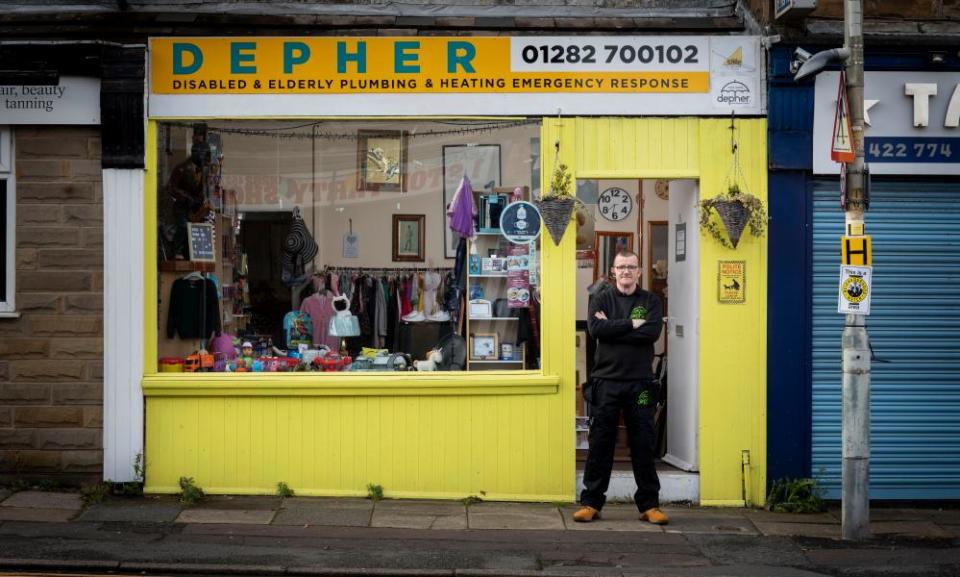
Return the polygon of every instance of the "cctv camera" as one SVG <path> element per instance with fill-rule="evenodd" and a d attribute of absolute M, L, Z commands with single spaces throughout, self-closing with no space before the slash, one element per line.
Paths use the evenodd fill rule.
<path fill-rule="evenodd" d="M 811 56 L 809 52 L 800 47 L 798 47 L 793 51 L 790 63 L 790 70 L 791 74 L 796 74 L 802 64 L 806 62 Z"/>
<path fill-rule="evenodd" d="M 801 62 L 796 60 L 790 64 L 796 63 L 800 65 L 794 75 L 794 81 L 799 81 L 807 77 L 816 75 L 822 71 L 828 66 L 836 64 L 841 64 L 847 61 L 850 56 L 850 49 L 845 47 L 820 51 L 806 58 Z"/>

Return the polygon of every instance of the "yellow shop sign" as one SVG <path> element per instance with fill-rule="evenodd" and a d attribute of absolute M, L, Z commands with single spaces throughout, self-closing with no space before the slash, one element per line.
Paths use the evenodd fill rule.
<path fill-rule="evenodd" d="M 358 37 L 326 38 L 306 37 L 204 38 L 155 38 L 150 41 L 151 93 L 157 95 L 241 94 L 377 94 L 476 93 L 705 93 L 710 91 L 710 43 L 706 37 L 617 37 Z"/>

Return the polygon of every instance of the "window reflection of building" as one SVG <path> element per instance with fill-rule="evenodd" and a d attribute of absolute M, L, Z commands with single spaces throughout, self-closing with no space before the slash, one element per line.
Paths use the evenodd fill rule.
<path fill-rule="evenodd" d="M 242 341 L 265 342 L 269 339 L 283 351 L 283 318 L 316 293 L 325 304 L 332 294 L 346 294 L 361 328 L 361 336 L 349 339 L 349 353 L 359 353 L 363 347 L 386 349 L 419 359 L 450 332 L 466 337 L 465 305 L 447 302 L 448 286 L 467 273 L 466 258 L 461 272 L 448 244 L 444 172 L 444 148 L 463 148 L 476 139 L 473 125 L 411 121 L 374 123 L 342 121 L 322 123 L 322 130 L 298 123 L 210 121 L 210 134 L 217 137 L 219 183 L 230 192 L 230 202 L 213 203 L 217 264 L 209 270 L 222 286 L 223 328 Z M 160 258 L 172 260 L 174 236 L 169 233 L 194 218 L 207 198 L 203 146 L 186 159 L 182 147 L 202 138 L 188 126 L 162 122 L 159 135 L 170 158 L 178 159 L 165 167 L 161 158 L 160 202 L 169 204 L 158 212 L 159 224 L 169 242 Z M 530 164 L 539 151 L 530 147 L 539 131 L 538 122 L 507 122 L 502 129 L 484 131 L 484 161 L 477 170 L 495 171 L 506 188 L 530 190 Z M 405 179 L 410 185 L 402 191 L 362 189 L 355 176 L 364 167 L 377 168 L 365 153 L 358 158 L 358 139 L 363 130 L 413 135 L 404 141 Z M 314 274 L 295 286 L 286 286 L 281 279 L 280 241 L 289 229 L 293 207 L 300 207 L 304 221 L 320 250 L 312 262 Z M 511 319 L 497 329 L 499 339 L 518 347 L 526 341 L 529 363 L 500 368 L 522 369 L 538 366 L 539 341 L 534 308 L 523 320 Z M 199 342 L 172 342 L 160 336 L 158 356 L 182 356 L 203 345 Z M 356 254 L 345 253 L 344 236 L 364 240 Z M 427 270 L 442 279 L 438 286 L 426 282 Z M 161 283 L 168 276 L 161 261 Z M 383 148 L 386 160 L 393 158 L 389 149 Z M 395 216 L 405 217 L 393 228 Z M 237 230 L 236 236 L 225 235 L 227 230 Z M 167 314 L 161 302 L 160 316 Z"/>

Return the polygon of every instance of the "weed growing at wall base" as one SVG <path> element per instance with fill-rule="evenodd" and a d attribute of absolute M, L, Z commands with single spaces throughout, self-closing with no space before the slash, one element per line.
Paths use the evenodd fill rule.
<path fill-rule="evenodd" d="M 196 485 L 192 477 L 180 477 L 179 481 L 179 485 L 181 489 L 180 498 L 180 502 L 186 506 L 191 506 L 203 499 L 205 495 L 202 489 Z"/>
<path fill-rule="evenodd" d="M 371 483 L 367 485 L 367 498 L 374 501 L 378 501 L 384 498 L 383 489 L 381 485 Z"/>
<path fill-rule="evenodd" d="M 295 496 L 294 490 L 289 487 L 285 482 L 281 481 L 277 483 L 276 493 L 279 497 L 283 498 L 287 498 Z"/>
<path fill-rule="evenodd" d="M 826 510 L 826 506 L 822 498 L 822 490 L 818 485 L 816 479 L 808 478 L 796 479 L 784 478 L 776 481 L 772 485 L 768 499 L 768 507 L 771 511 L 787 513 L 818 513 Z"/>

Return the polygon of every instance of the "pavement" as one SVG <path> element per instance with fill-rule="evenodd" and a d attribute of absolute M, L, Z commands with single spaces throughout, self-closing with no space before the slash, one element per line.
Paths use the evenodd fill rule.
<path fill-rule="evenodd" d="M 574 524 L 571 517 L 576 506 L 571 504 L 348 499 L 256 496 L 212 496 L 189 508 L 169 496 L 112 497 L 88 507 L 77 492 L 0 491 L 0 572 L 43 573 L 238 575 L 519 576 L 676 576 L 680 577 L 767 576 L 789 577 L 882 575 L 887 576 L 960 576 L 960 507 L 884 507 L 871 510 L 873 539 L 858 543 L 840 541 L 839 510 L 809 515 L 781 514 L 755 509 L 726 509 L 666 505 L 671 524 L 660 527 L 641 522 L 632 504 L 607 504 L 601 521 Z"/>

